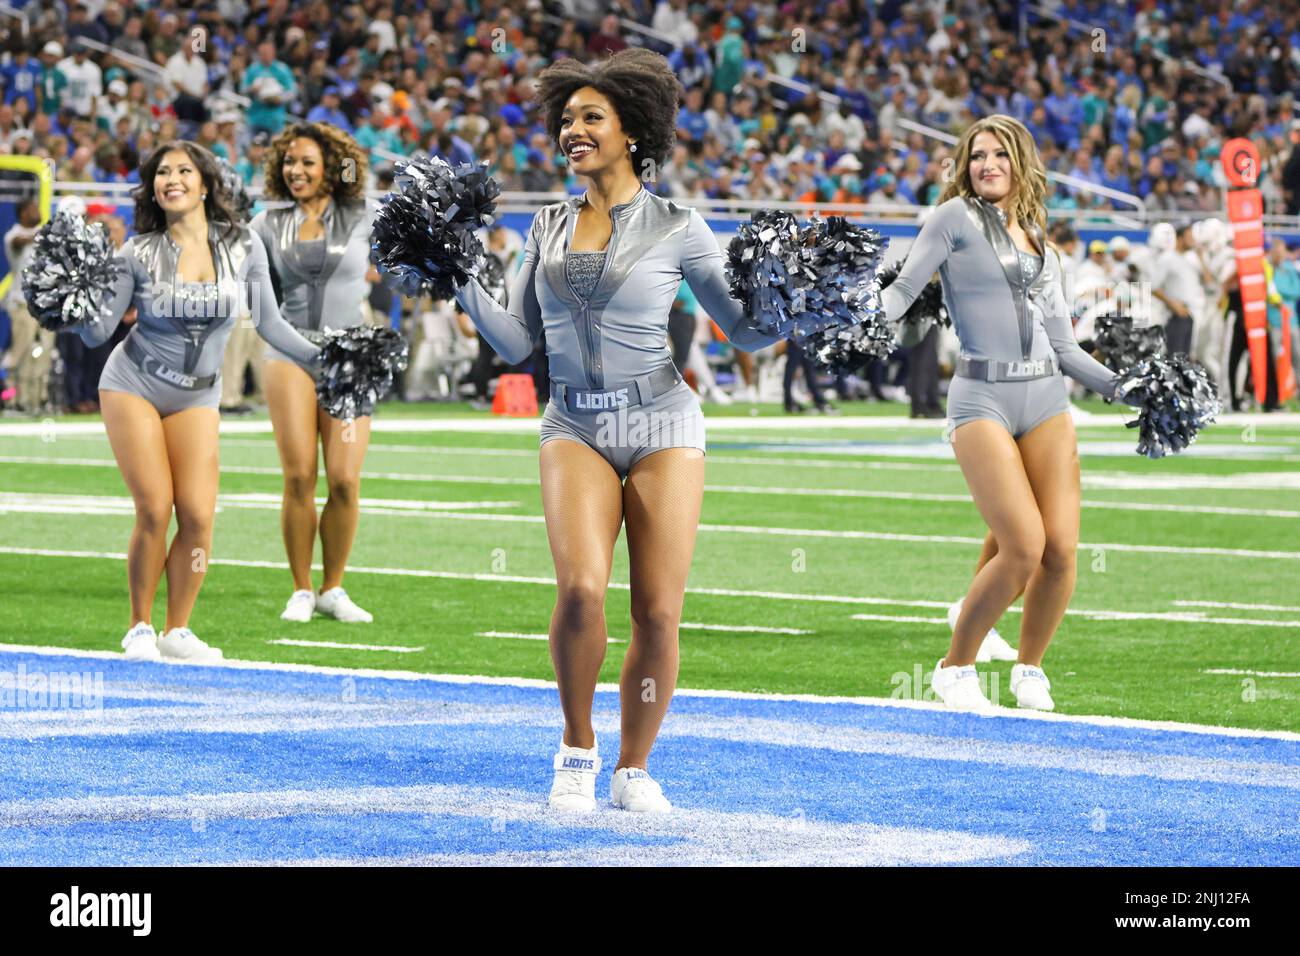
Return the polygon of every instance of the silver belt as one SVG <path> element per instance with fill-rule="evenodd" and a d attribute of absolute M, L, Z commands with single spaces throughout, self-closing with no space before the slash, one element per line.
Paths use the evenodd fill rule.
<path fill-rule="evenodd" d="M 186 390 L 199 390 L 208 388 L 216 382 L 219 372 L 204 376 L 196 376 L 174 370 L 147 353 L 135 339 L 134 331 L 124 339 L 124 347 L 127 355 L 140 370 L 172 386 Z"/>
<path fill-rule="evenodd" d="M 583 390 L 552 382 L 550 390 L 552 399 L 562 403 L 567 410 L 579 413 L 590 413 L 643 404 L 673 388 L 681 379 L 674 365 L 668 363 L 648 374 L 637 378 L 626 384 L 603 389 Z"/>
<path fill-rule="evenodd" d="M 1056 374 L 1058 364 L 1054 354 L 1042 359 L 1005 361 L 984 359 L 977 359 L 963 355 L 958 358 L 955 369 L 955 374 L 965 377 L 989 382 L 1024 381 L 1050 377 Z"/>

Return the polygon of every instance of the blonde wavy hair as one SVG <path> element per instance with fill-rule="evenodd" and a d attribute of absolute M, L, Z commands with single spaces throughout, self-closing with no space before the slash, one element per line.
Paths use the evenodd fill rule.
<path fill-rule="evenodd" d="M 1046 170 L 1030 132 L 1019 120 L 1004 114 L 994 114 L 975 121 L 962 135 L 956 149 L 954 175 L 944 188 L 939 199 L 940 204 L 956 196 L 971 198 L 979 197 L 971 182 L 969 168 L 973 142 L 980 132 L 991 132 L 1008 152 L 1012 176 L 1012 197 L 1008 220 L 1036 224 L 1046 238 L 1047 221 L 1045 203 L 1047 188 Z"/>
<path fill-rule="evenodd" d="M 266 196 L 276 200 L 294 199 L 285 184 L 283 170 L 284 157 L 293 141 L 299 138 L 313 139 L 321 150 L 324 167 L 322 186 L 334 199 L 347 202 L 364 201 L 368 175 L 368 154 L 352 137 L 338 127 L 322 122 L 303 122 L 289 125 L 274 139 L 268 151 L 264 166 Z"/>

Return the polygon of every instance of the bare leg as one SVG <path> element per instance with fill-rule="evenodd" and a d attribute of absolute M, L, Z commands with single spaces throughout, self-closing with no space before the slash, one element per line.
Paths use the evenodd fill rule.
<path fill-rule="evenodd" d="M 547 534 L 556 570 L 557 598 L 550 625 L 550 650 L 557 678 L 565 724 L 563 741 L 566 746 L 590 749 L 595 741 L 591 718 L 595 687 L 607 648 L 607 633 L 604 608 L 614 546 L 622 521 L 622 484 L 607 460 L 581 442 L 556 438 L 543 444 L 540 454 L 541 487 Z"/>
<path fill-rule="evenodd" d="M 324 410 L 318 410 L 318 426 L 321 437 L 329 497 L 320 515 L 319 530 L 321 540 L 324 574 L 321 592 L 340 586 L 359 522 L 359 498 L 361 473 L 370 436 L 371 417 L 367 415 L 348 422 L 330 417 Z"/>
<path fill-rule="evenodd" d="M 947 667 L 971 664 L 984 637 L 1023 588 L 1041 561 L 1044 548 L 1043 522 L 1034 503 L 1033 493 L 1015 441 L 1001 425 L 985 419 L 961 424 L 954 432 L 954 450 L 976 505 L 997 542 L 998 552 L 978 571 L 969 590 L 945 660 Z"/>
<path fill-rule="evenodd" d="M 1076 433 L 1070 414 L 1056 415 L 1020 438 L 1019 444 L 1025 469 L 1041 514 L 1045 533 L 1045 544 L 1041 563 L 1029 580 L 1025 595 L 1019 646 L 1019 662 L 1038 666 L 1063 617 L 1075 587 L 1080 518 L 1080 474 Z"/>
<path fill-rule="evenodd" d="M 169 416 L 162 420 L 168 451 L 178 529 L 167 556 L 166 568 L 168 593 L 165 630 L 187 626 L 210 560 L 213 523 L 217 496 L 219 471 L 218 454 L 219 412 L 213 408 L 192 408 Z"/>
<path fill-rule="evenodd" d="M 103 419 L 113 452 L 124 481 L 134 501 L 136 517 L 128 548 L 127 567 L 131 609 L 129 627 L 138 622 L 151 620 L 152 607 L 167 555 L 166 537 L 173 508 L 172 479 L 162 421 L 152 404 L 139 396 L 114 390 L 101 390 L 99 394 Z"/>
<path fill-rule="evenodd" d="M 623 501 L 630 561 L 632 636 L 621 674 L 621 751 L 616 769 L 627 767 L 647 768 L 648 757 L 675 689 L 679 666 L 678 636 L 683 600 L 697 533 L 704 483 L 704 455 L 695 448 L 667 448 L 646 456 L 633 467 L 624 486 Z"/>
<path fill-rule="evenodd" d="M 288 561 L 296 590 L 311 590 L 311 565 L 317 529 L 317 515 L 315 501 L 318 467 L 317 449 L 318 407 L 314 384 L 310 375 L 291 363 L 279 360 L 268 360 L 264 367 L 264 387 L 284 475 L 281 524 Z"/>

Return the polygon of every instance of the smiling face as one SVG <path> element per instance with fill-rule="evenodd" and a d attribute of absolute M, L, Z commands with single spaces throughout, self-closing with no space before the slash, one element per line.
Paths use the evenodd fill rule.
<path fill-rule="evenodd" d="M 997 203 L 1008 195 L 1013 187 L 1012 168 L 1009 152 L 994 133 L 986 130 L 978 133 L 972 142 L 968 169 L 971 185 L 977 195 L 990 202 Z"/>
<path fill-rule="evenodd" d="M 289 146 L 285 152 L 282 167 L 282 173 L 286 187 L 293 198 L 297 201 L 306 201 L 319 195 L 323 185 L 325 173 L 324 159 L 319 145 L 315 140 L 308 137 L 297 137 Z"/>
<path fill-rule="evenodd" d="M 575 173 L 591 176 L 617 163 L 629 161 L 629 144 L 633 142 L 622 128 L 621 122 L 610 101 L 602 94 L 590 87 L 581 87 L 570 97 L 562 113 L 559 128 L 559 145 Z"/>
<path fill-rule="evenodd" d="M 165 153 L 158 164 L 154 178 L 154 194 L 159 207 L 166 213 L 175 217 L 184 216 L 203 203 L 206 191 L 200 170 L 187 151 L 176 148 Z"/>

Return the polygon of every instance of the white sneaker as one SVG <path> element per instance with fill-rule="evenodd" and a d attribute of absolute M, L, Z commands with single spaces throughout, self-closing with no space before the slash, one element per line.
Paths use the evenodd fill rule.
<path fill-rule="evenodd" d="M 124 650 L 126 658 L 130 660 L 160 660 L 161 656 L 159 651 L 157 634 L 149 622 L 141 621 L 134 625 L 123 638 L 121 644 Z"/>
<path fill-rule="evenodd" d="M 554 758 L 554 778 L 548 801 L 550 807 L 561 810 L 576 812 L 591 812 L 596 810 L 595 785 L 602 764 L 598 754 L 598 742 L 594 743 L 592 748 L 586 749 L 567 746 L 562 743 Z"/>
<path fill-rule="evenodd" d="M 168 631 L 158 639 L 158 649 L 164 658 L 197 663 L 211 663 L 220 662 L 223 658 L 223 652 L 218 648 L 211 647 L 199 638 L 187 627 L 177 627 Z"/>
<path fill-rule="evenodd" d="M 932 686 L 936 695 L 949 709 L 974 712 L 990 712 L 993 706 L 980 686 L 977 672 L 974 665 L 957 666 L 946 667 L 942 659 L 937 663 L 932 679 Z"/>
<path fill-rule="evenodd" d="M 990 628 L 977 652 L 976 659 L 977 663 L 987 663 L 995 660 L 1004 661 L 1013 661 L 1017 659 L 1018 653 L 1015 648 L 1011 647 L 995 628 Z M 951 631 L 955 632 L 964 598 L 949 607 L 947 617 L 949 625 Z"/>
<path fill-rule="evenodd" d="M 373 621 L 373 616 L 355 604 L 348 596 L 345 590 L 340 586 L 318 594 L 315 599 L 315 607 L 322 613 L 333 617 L 342 622 L 352 622 L 369 623 Z"/>
<path fill-rule="evenodd" d="M 614 806 L 631 812 L 646 813 L 664 813 L 672 811 L 671 804 L 663 794 L 660 786 L 644 769 L 627 767 L 616 770 L 611 782 L 611 800 Z"/>
<path fill-rule="evenodd" d="M 1012 666 L 1010 681 L 1012 693 L 1016 698 L 1019 707 L 1046 711 L 1054 711 L 1054 702 L 1050 694 L 1050 682 L 1041 668 L 1031 665 L 1018 663 Z"/>
<path fill-rule="evenodd" d="M 291 596 L 281 616 L 282 620 L 297 622 L 307 622 L 311 620 L 316 606 L 316 597 L 314 592 L 310 590 L 296 590 Z"/>

